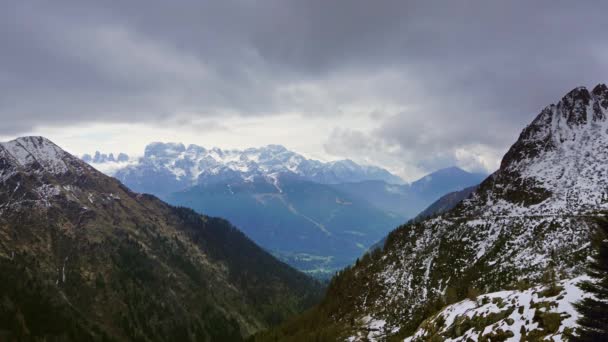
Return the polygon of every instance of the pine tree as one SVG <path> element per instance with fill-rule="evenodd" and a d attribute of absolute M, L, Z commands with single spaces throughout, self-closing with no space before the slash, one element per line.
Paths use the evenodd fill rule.
<path fill-rule="evenodd" d="M 577 332 L 577 336 L 572 337 L 572 341 L 608 341 L 608 220 L 603 219 L 598 221 L 599 228 L 597 242 L 598 249 L 594 259 L 589 268 L 588 272 L 592 280 L 583 283 L 581 287 L 584 291 L 592 295 L 592 298 L 586 298 L 575 305 L 581 315 L 578 321 L 580 327 Z"/>

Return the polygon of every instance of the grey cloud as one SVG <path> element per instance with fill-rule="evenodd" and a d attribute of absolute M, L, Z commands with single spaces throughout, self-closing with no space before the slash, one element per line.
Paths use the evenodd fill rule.
<path fill-rule="evenodd" d="M 608 9 L 606 2 L 536 1 L 510 1 L 506 2 L 472 1 L 288 1 L 278 0 L 256 1 L 74 1 L 21 1 L 4 4 L 0 17 L 0 118 L 4 123 L 0 128 L 0 134 L 18 134 L 37 126 L 103 122 L 196 122 L 207 119 L 218 121 L 227 116 L 253 116 L 276 115 L 286 112 L 327 116 L 353 115 L 348 110 L 357 106 L 373 112 L 377 125 L 356 140 L 339 133 L 328 138 L 328 143 L 358 144 L 360 140 L 373 141 L 376 145 L 391 148 L 392 158 L 422 160 L 429 156 L 428 165 L 463 161 L 454 157 L 459 149 L 481 146 L 488 150 L 503 151 L 542 107 L 556 100 L 571 88 L 606 81 L 608 71 L 605 14 Z M 327 151 L 339 155 L 353 148 L 328 147 Z"/>
<path fill-rule="evenodd" d="M 431 171 L 450 166 L 457 165 L 473 172 L 491 172 L 497 163 L 496 156 L 503 152 L 498 149 L 479 144 L 460 142 L 452 146 L 444 146 L 440 148 L 434 148 L 430 150 L 421 144 L 414 144 L 407 146 L 401 141 L 392 141 L 376 133 L 366 133 L 361 131 L 343 128 L 336 128 L 332 132 L 323 146 L 325 153 L 342 156 L 354 156 L 358 162 L 374 165 L 382 165 L 391 171 L 402 176 L 407 180 L 415 180 Z"/>

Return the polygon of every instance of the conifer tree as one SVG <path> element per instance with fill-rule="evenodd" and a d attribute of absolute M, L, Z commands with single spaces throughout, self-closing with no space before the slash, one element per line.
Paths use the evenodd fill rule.
<path fill-rule="evenodd" d="M 578 321 L 580 327 L 577 332 L 577 336 L 572 337 L 572 341 L 608 341 L 608 219 L 603 219 L 598 221 L 599 230 L 597 240 L 597 251 L 593 260 L 589 267 L 588 273 L 592 280 L 583 283 L 580 287 L 592 297 L 586 298 L 575 305 L 581 315 Z"/>

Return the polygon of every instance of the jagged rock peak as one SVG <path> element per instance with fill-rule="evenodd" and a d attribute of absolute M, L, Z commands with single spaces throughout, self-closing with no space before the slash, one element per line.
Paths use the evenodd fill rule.
<path fill-rule="evenodd" d="M 601 96 L 604 98 L 608 98 L 608 86 L 606 86 L 606 84 L 601 83 L 595 86 L 592 92 L 595 96 Z"/>
<path fill-rule="evenodd" d="M 111 162 L 111 163 L 120 162 L 125 162 L 129 161 L 129 156 L 126 154 L 121 152 L 115 157 L 113 153 L 108 153 L 110 154 L 103 153 L 96 151 L 92 157 L 90 154 L 83 154 L 81 159 L 88 163 L 95 163 L 95 164 Z"/>
<path fill-rule="evenodd" d="M 563 116 L 570 127 L 587 123 L 588 118 L 587 115 L 587 107 L 591 99 L 591 96 L 588 90 L 584 87 L 578 87 L 569 92 L 557 105 L 557 112 Z"/>
<path fill-rule="evenodd" d="M 570 211 L 592 211 L 600 203 L 604 203 L 605 191 L 608 185 L 604 176 L 608 162 L 608 154 L 604 148 L 608 143 L 608 122 L 606 118 L 608 103 L 608 88 L 601 83 L 590 92 L 584 87 L 575 88 L 563 97 L 558 103 L 547 106 L 521 134 L 517 141 L 504 156 L 499 170 L 482 187 L 487 194 L 490 190 L 498 197 L 494 199 L 503 199 L 513 203 L 538 204 L 536 208 L 538 212 L 556 212 L 568 207 Z"/>
<path fill-rule="evenodd" d="M 604 84 L 599 84 L 592 90 L 592 96 L 595 100 L 593 109 L 594 113 L 594 119 L 599 120 L 604 120 L 606 116 L 604 111 L 608 110 L 608 87 Z"/>
<path fill-rule="evenodd" d="M 569 92 L 556 104 L 552 104 L 544 108 L 531 124 L 524 129 L 516 142 L 507 153 L 501 162 L 501 169 L 507 168 L 514 163 L 536 157 L 542 154 L 542 151 L 555 150 L 566 141 L 572 141 L 584 136 L 588 139 L 590 135 L 600 135 L 605 133 L 600 130 L 588 129 L 589 124 L 596 126 L 605 122 L 608 109 L 608 87 L 604 84 L 598 84 L 590 93 L 586 87 L 577 87 Z M 587 134 L 582 134 L 583 129 Z"/>
<path fill-rule="evenodd" d="M 119 153 L 116 160 L 118 161 L 116 162 L 125 162 L 129 160 L 129 156 L 127 154 L 123 153 Z"/>
<path fill-rule="evenodd" d="M 593 122 L 603 121 L 606 116 L 604 112 L 608 107 L 608 87 L 604 84 L 599 84 L 590 92 L 584 87 L 577 87 L 564 96 L 560 102 L 555 107 L 555 111 L 565 118 L 568 125 L 571 127 L 587 123 L 589 120 Z"/>

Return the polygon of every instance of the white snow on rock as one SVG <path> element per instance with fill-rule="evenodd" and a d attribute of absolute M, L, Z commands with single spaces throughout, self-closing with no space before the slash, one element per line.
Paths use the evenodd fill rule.
<path fill-rule="evenodd" d="M 96 158 L 104 162 L 95 162 L 95 158 L 88 157 L 83 159 L 102 172 L 112 175 L 123 181 L 129 178 L 131 174 L 158 174 L 180 182 L 185 186 L 192 186 L 211 178 L 220 176 L 235 177 L 245 180 L 255 177 L 268 177 L 274 174 L 289 174 L 321 183 L 334 183 L 353 182 L 365 180 L 383 180 L 389 183 L 402 184 L 403 182 L 400 178 L 379 167 L 359 165 L 349 160 L 332 161 L 327 163 L 306 158 L 279 145 L 270 145 L 259 148 L 250 148 L 242 150 L 225 150 L 217 148 L 208 149 L 195 145 L 186 146 L 180 143 L 167 143 L 155 142 L 146 146 L 144 157 L 121 162 L 107 158 Z"/>
<path fill-rule="evenodd" d="M 0 149 L 6 157 L 10 159 L 20 167 L 24 168 L 28 168 L 37 162 L 46 172 L 54 174 L 61 174 L 69 170 L 64 160 L 67 153 L 46 138 L 42 137 L 29 136 L 19 138 L 8 142 L 0 143 Z"/>
<path fill-rule="evenodd" d="M 442 336 L 446 341 L 478 341 L 481 336 L 489 336 L 499 333 L 506 337 L 505 341 L 521 341 L 523 333 L 527 335 L 536 334 L 544 340 L 561 341 L 565 340 L 568 334 L 573 334 L 579 315 L 573 304 L 588 296 L 576 285 L 588 278 L 582 277 L 557 282 L 556 293 L 548 293 L 550 287 L 544 286 L 535 287 L 522 291 L 503 291 L 479 296 L 476 301 L 467 299 L 455 304 L 448 306 L 438 313 L 423 322 L 414 335 L 406 338 L 404 342 L 427 341 L 434 334 Z M 488 324 L 480 328 L 472 327 L 466 322 L 481 321 L 485 320 Z M 553 321 L 549 319 L 550 314 Z"/>
<path fill-rule="evenodd" d="M 347 338 L 347 341 L 351 342 L 360 341 L 382 341 L 386 335 L 385 332 L 386 321 L 380 319 L 376 319 L 370 316 L 365 316 L 358 324 L 365 326 L 366 333 L 360 333 L 354 336 Z M 393 333 L 398 331 L 394 330 Z"/>
<path fill-rule="evenodd" d="M 82 204 L 86 203 L 90 205 L 94 203 L 95 197 L 92 193 L 85 193 L 77 182 L 85 172 L 94 172 L 93 168 L 78 158 L 68 153 L 46 138 L 38 136 L 27 136 L 15 139 L 11 141 L 0 143 L 0 184 L 10 191 L 0 192 L 0 216 L 12 212 L 22 210 L 40 209 L 47 210 L 53 207 L 53 203 L 65 200 Z"/>

